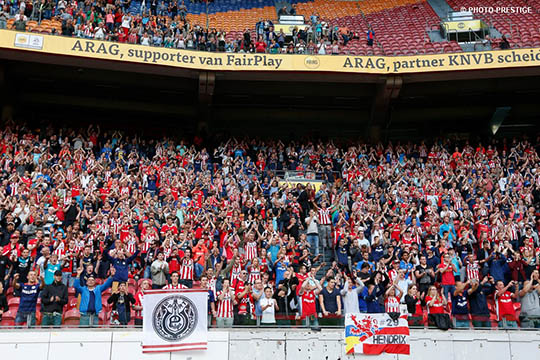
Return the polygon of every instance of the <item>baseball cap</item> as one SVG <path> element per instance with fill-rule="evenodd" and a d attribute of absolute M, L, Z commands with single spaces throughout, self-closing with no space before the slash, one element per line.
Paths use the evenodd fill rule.
<path fill-rule="evenodd" d="M 57 270 L 54 272 L 54 276 L 62 276 L 62 272 L 61 270 Z"/>

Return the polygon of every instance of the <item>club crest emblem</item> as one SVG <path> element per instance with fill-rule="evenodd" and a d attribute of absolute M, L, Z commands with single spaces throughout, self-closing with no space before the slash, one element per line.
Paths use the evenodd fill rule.
<path fill-rule="evenodd" d="M 157 335 L 164 340 L 172 342 L 181 340 L 189 336 L 195 330 L 198 321 L 197 312 L 195 305 L 191 300 L 186 297 L 179 295 L 173 295 L 166 297 L 159 302 L 154 309 L 152 318 L 153 327 Z"/>

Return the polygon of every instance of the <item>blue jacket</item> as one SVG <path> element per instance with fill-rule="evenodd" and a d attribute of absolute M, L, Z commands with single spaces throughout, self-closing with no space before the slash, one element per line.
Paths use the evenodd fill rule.
<path fill-rule="evenodd" d="M 489 283 L 484 284 L 479 286 L 469 297 L 470 311 L 471 315 L 483 315 L 489 317 L 490 313 L 487 303 L 487 296 L 494 292 L 494 287 Z"/>
<path fill-rule="evenodd" d="M 499 254 L 499 259 L 495 258 L 492 258 L 489 262 L 490 270 L 489 268 L 490 274 L 494 279 L 496 281 L 500 281 L 498 280 L 504 281 L 505 277 L 506 267 L 507 267 L 506 258 L 503 254 Z"/>
<path fill-rule="evenodd" d="M 450 246 L 452 246 L 454 241 L 456 241 L 457 237 L 455 229 L 453 224 L 451 223 L 447 224 L 443 223 L 440 227 L 439 231 L 439 235 L 442 239 L 444 231 L 449 231 L 448 241 Z"/>
<path fill-rule="evenodd" d="M 128 280 L 129 270 L 129 264 L 135 259 L 139 252 L 139 249 L 132 255 L 128 258 L 121 260 L 116 258 L 112 258 L 109 254 L 109 252 L 114 246 L 114 242 L 111 247 L 104 252 L 105 256 L 112 264 L 116 271 L 115 275 L 113 277 L 113 281 L 121 282 L 125 282 Z"/>
<path fill-rule="evenodd" d="M 86 286 L 82 287 L 80 285 L 80 281 L 77 277 L 74 282 L 74 287 L 81 295 L 81 300 L 79 309 L 81 314 L 83 314 L 87 312 L 90 295 L 90 292 Z M 102 310 L 102 292 L 111 287 L 113 281 L 112 277 L 109 277 L 106 282 L 101 285 L 96 286 L 94 290 L 95 298 L 95 309 L 97 315 Z"/>
<path fill-rule="evenodd" d="M 367 312 L 367 305 L 366 298 L 368 295 L 368 288 L 366 285 L 358 295 L 359 304 L 359 308 L 360 312 Z"/>

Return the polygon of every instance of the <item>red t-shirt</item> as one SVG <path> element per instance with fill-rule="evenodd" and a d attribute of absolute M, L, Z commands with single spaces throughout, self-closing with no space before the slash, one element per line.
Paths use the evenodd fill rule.
<path fill-rule="evenodd" d="M 303 283 L 307 277 L 307 274 L 303 274 L 297 273 L 295 275 L 299 282 L 297 286 L 296 291 L 297 295 L 299 295 L 300 290 L 303 284 Z"/>
<path fill-rule="evenodd" d="M 512 292 L 507 291 L 498 297 L 495 294 L 498 316 L 498 320 L 500 321 L 504 318 L 510 321 L 515 321 L 515 311 L 512 300 Z"/>
<path fill-rule="evenodd" d="M 315 301 L 316 297 L 314 292 L 313 290 L 311 291 L 304 291 L 302 295 L 301 294 L 302 304 L 302 318 L 313 315 L 316 315 L 316 308 Z"/>
<path fill-rule="evenodd" d="M 439 297 L 433 304 L 432 306 L 428 306 L 428 310 L 430 314 L 443 314 L 444 312 L 444 305 L 442 300 L 443 299 Z M 428 295 L 425 298 L 426 303 L 428 303 L 433 299 L 432 297 Z"/>
<path fill-rule="evenodd" d="M 247 312 L 247 294 L 242 297 L 240 297 L 240 293 L 242 293 L 245 289 L 245 282 L 239 279 L 235 279 L 233 286 L 233 287 L 235 291 L 235 296 L 237 300 L 238 304 L 238 313 L 241 314 L 246 314 Z"/>
<path fill-rule="evenodd" d="M 453 273 L 453 269 L 452 266 L 449 266 L 447 270 L 443 272 L 442 273 L 442 285 L 455 285 L 455 281 Z M 442 263 L 437 266 L 441 269 L 443 269 L 447 266 L 443 263 Z"/>
<path fill-rule="evenodd" d="M 262 42 L 256 42 L 255 45 L 257 54 L 258 53 L 265 53 L 266 49 L 266 43 Z"/>

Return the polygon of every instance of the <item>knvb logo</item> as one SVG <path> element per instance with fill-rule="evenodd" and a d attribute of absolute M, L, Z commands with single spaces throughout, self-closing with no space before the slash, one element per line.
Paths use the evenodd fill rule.
<path fill-rule="evenodd" d="M 181 340 L 192 334 L 196 327 L 198 322 L 198 316 L 195 304 L 189 298 L 179 295 L 174 295 L 166 297 L 159 302 L 154 309 L 152 318 L 153 328 L 157 335 L 164 340 L 172 342 Z"/>

